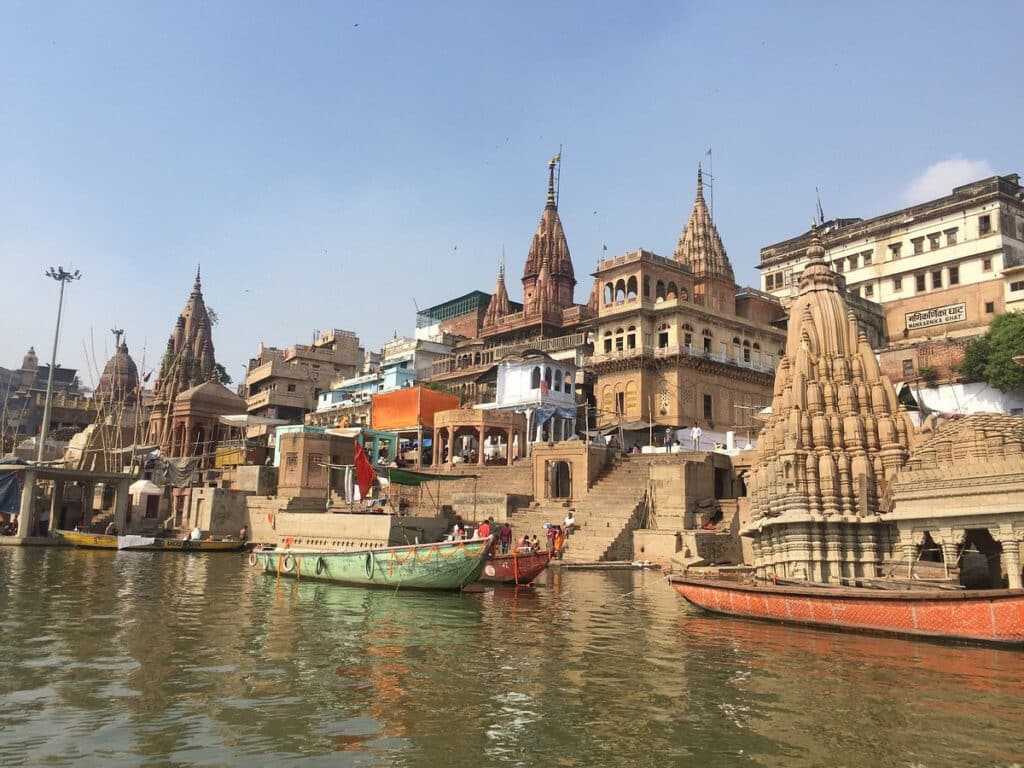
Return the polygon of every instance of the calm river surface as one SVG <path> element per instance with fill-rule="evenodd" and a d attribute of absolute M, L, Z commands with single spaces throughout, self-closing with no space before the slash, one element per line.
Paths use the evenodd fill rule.
<path fill-rule="evenodd" d="M 183 555 L 0 547 L 0 766 L 42 766 L 994 766 L 1024 763 L 1024 653 L 842 635 L 710 617 L 684 605 L 657 572 L 550 572 L 536 589 L 501 590 L 469 595 L 396 593 L 282 581 L 252 570 L 239 555 Z"/>

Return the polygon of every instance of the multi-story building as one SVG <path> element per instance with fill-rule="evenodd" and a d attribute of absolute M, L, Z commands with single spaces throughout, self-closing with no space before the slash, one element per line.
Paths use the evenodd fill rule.
<path fill-rule="evenodd" d="M 284 349 L 259 345 L 256 356 L 249 361 L 245 383 L 246 406 L 248 414 L 274 419 L 284 419 L 293 423 L 302 423 L 304 415 L 315 409 L 321 392 L 329 389 L 331 382 L 352 377 L 361 371 L 366 357 L 355 333 L 345 330 L 334 329 L 319 334 L 311 345 L 298 344 Z M 248 431 L 249 438 L 256 438 L 265 434 L 266 426 L 251 426 Z"/>
<path fill-rule="evenodd" d="M 873 345 L 881 349 L 882 370 L 897 380 L 913 379 L 921 369 L 930 368 L 941 378 L 949 376 L 951 366 L 960 361 L 964 343 L 984 331 L 996 313 L 1024 309 L 1024 192 L 1017 174 L 987 178 L 955 188 L 947 196 L 868 219 L 847 218 L 830 221 L 820 228 L 831 268 L 845 279 L 847 295 L 879 303 L 884 321 L 884 338 Z M 762 248 L 760 265 L 765 290 L 787 302 L 795 295 L 811 236 L 810 233 Z"/>
<path fill-rule="evenodd" d="M 771 401 L 775 366 L 784 349 L 785 333 L 776 326 L 784 313 L 778 299 L 752 288 L 738 288 L 724 247 L 705 203 L 701 173 L 698 169 L 696 202 L 671 259 L 641 249 L 601 261 L 594 275 L 598 318 L 593 322 L 594 354 L 584 362 L 595 376 L 594 389 L 597 405 L 597 424 L 656 424 L 662 427 L 700 426 L 720 432 L 751 425 L 756 411 Z"/>

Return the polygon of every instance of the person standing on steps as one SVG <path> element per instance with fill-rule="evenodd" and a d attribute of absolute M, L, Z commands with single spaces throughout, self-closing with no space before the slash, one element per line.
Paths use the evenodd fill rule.
<path fill-rule="evenodd" d="M 699 450 L 699 446 L 702 435 L 702 428 L 697 424 L 695 424 L 691 431 L 692 450 L 696 451 Z"/>

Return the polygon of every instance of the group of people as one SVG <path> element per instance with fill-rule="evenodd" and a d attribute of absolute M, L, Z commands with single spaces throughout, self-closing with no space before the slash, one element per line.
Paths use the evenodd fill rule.
<path fill-rule="evenodd" d="M 494 536 L 493 550 L 494 554 L 509 554 L 513 548 L 519 553 L 530 553 L 539 554 L 542 550 L 542 545 L 538 535 L 524 535 L 521 540 L 516 540 L 510 523 L 505 522 L 498 526 L 494 523 L 493 518 L 489 517 L 475 528 L 470 534 L 461 517 L 457 516 L 451 531 L 446 537 L 446 541 L 458 541 L 470 539 L 483 539 L 489 536 Z M 561 525 L 545 525 L 548 550 L 555 556 L 561 558 L 569 535 L 577 528 L 574 513 L 570 510 Z"/>

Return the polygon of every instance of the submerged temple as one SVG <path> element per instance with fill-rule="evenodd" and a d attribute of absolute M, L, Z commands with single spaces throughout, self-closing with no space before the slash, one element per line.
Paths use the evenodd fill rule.
<path fill-rule="evenodd" d="M 824 250 L 816 232 L 808 249 L 809 262 L 801 276 L 799 295 L 792 305 L 785 353 L 778 366 L 770 415 L 761 435 L 750 474 L 749 493 L 753 522 L 746 532 L 752 537 L 757 574 L 837 583 L 843 577 L 871 576 L 892 547 L 891 526 L 880 518 L 888 485 L 909 456 L 916 428 L 898 402 L 891 382 L 881 374 L 873 352 L 823 258 Z"/>

